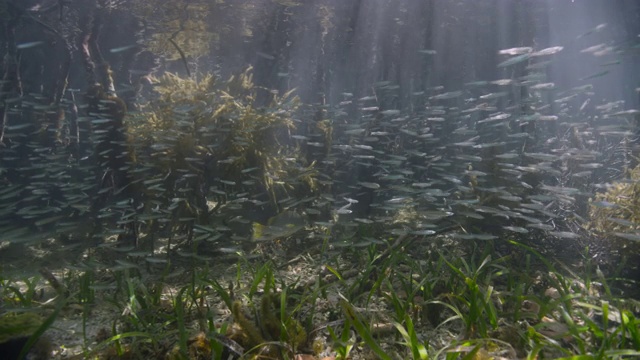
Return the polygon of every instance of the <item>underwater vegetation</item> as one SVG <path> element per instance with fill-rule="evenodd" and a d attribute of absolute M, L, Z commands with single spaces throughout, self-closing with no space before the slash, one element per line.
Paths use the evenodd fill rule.
<path fill-rule="evenodd" d="M 128 119 L 128 136 L 136 139 L 135 151 L 136 161 L 140 165 L 136 172 L 137 186 L 145 195 L 144 202 L 154 204 L 162 210 L 147 208 L 143 217 L 166 214 L 172 218 L 166 230 L 185 229 L 189 235 L 187 241 L 214 241 L 219 233 L 212 224 L 227 226 L 242 213 L 246 219 L 280 211 L 279 200 L 298 194 L 313 194 L 317 189 L 314 166 L 299 155 L 295 147 L 288 144 L 288 138 L 295 127 L 292 117 L 298 106 L 298 100 L 289 93 L 281 96 L 274 95 L 268 107 L 258 108 L 254 105 L 256 88 L 252 81 L 251 68 L 218 85 L 215 76 L 206 76 L 198 83 L 169 73 L 154 81 L 154 89 L 159 94 L 158 98 L 141 107 L 140 111 Z M 141 231 L 156 236 L 162 233 L 156 221 L 150 220 L 150 230 Z M 248 205 L 261 209 L 262 214 L 254 213 Z M 241 224 L 252 226 L 250 222 L 242 219 Z M 193 231 L 200 231 L 200 236 L 194 236 Z"/>
<path fill-rule="evenodd" d="M 260 301 L 259 312 L 255 315 L 260 317 L 254 321 L 247 318 L 241 302 L 237 300 L 233 303 L 231 310 L 234 318 L 234 322 L 229 330 L 227 335 L 230 340 L 234 340 L 241 346 L 246 349 L 257 349 L 258 358 L 265 356 L 277 356 L 278 350 L 274 347 L 286 345 L 289 356 L 293 355 L 299 346 L 307 342 L 307 333 L 301 324 L 295 319 L 285 314 L 280 314 L 281 308 L 281 298 L 276 294 L 264 294 Z M 282 340 L 284 344 L 270 343 Z M 282 323 L 281 319 L 286 319 Z"/>
<path fill-rule="evenodd" d="M 637 182 L 640 177 L 640 167 L 637 166 L 629 170 L 628 176 L 609 185 L 605 192 L 601 192 L 597 194 L 590 203 L 590 220 L 589 225 L 593 230 L 610 237 L 613 242 L 615 236 L 636 242 L 640 239 L 636 234 L 639 212 L 638 193 Z"/>
<path fill-rule="evenodd" d="M 43 320 L 37 314 L 28 312 L 19 314 L 5 314 L 0 317 L 0 348 L 4 357 L 8 359 L 18 358 L 32 335 L 42 326 Z M 43 338 L 37 338 L 37 341 L 30 350 L 30 358 L 37 359 L 48 359 L 52 349 L 48 339 Z"/>

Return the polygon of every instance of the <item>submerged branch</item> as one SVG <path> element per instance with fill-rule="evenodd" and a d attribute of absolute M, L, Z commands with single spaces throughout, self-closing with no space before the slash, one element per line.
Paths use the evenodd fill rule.
<path fill-rule="evenodd" d="M 10 95 L 22 96 L 22 87 L 18 64 L 17 49 L 15 38 L 15 29 L 19 21 L 20 15 L 15 15 L 5 24 L 5 33 L 6 53 L 4 59 L 4 72 L 2 80 L 2 85 L 0 89 L 0 101 L 3 105 L 0 109 L 0 118 L 2 122 L 0 125 L 0 144 L 4 144 L 5 138 L 5 131 L 7 124 L 8 105 L 6 102 Z"/>
<path fill-rule="evenodd" d="M 80 41 L 79 47 L 85 69 L 86 80 L 88 84 L 95 84 L 97 81 L 95 73 L 95 63 L 92 61 L 90 47 L 89 43 L 91 39 L 91 25 L 92 19 L 89 15 L 89 17 L 85 18 L 81 27 L 83 30 L 80 37 Z"/>
<path fill-rule="evenodd" d="M 175 41 L 175 37 L 182 31 L 184 30 L 184 24 L 189 20 L 189 16 L 187 8 L 190 3 L 186 2 L 183 9 L 186 18 L 180 20 L 180 25 L 179 29 L 173 32 L 169 40 L 174 47 L 175 47 L 178 52 L 185 67 L 188 77 L 191 77 L 191 75 L 186 58 L 185 54 Z"/>
<path fill-rule="evenodd" d="M 29 14 L 29 19 L 39 25 L 59 39 L 64 46 L 64 61 L 61 67 L 60 66 L 61 71 L 55 85 L 53 100 L 54 105 L 59 105 L 60 102 L 68 85 L 68 79 L 71 65 L 72 51 L 71 45 L 66 38 L 51 26 L 30 15 Z"/>
<path fill-rule="evenodd" d="M 179 53 L 181 57 L 183 63 L 185 67 L 187 74 L 188 77 L 191 77 L 191 75 L 186 58 L 186 57 L 184 53 L 177 44 L 171 37 L 169 40 L 173 45 Z"/>

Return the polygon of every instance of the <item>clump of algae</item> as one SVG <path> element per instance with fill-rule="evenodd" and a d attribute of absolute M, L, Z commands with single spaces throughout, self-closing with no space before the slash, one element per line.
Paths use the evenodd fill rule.
<path fill-rule="evenodd" d="M 248 351 L 258 349 L 256 356 L 268 356 L 276 358 L 280 355 L 287 352 L 294 353 L 302 345 L 307 342 L 307 333 L 301 323 L 291 316 L 280 314 L 279 307 L 280 296 L 266 292 L 260 300 L 260 309 L 253 321 L 246 314 L 246 310 L 241 301 L 234 301 L 232 308 L 232 313 L 234 317 L 234 324 L 229 329 L 227 336 L 238 343 Z M 286 343 L 287 349 L 279 348 Z"/>
<path fill-rule="evenodd" d="M 40 316 L 34 313 L 26 312 L 27 313 L 13 314 L 5 314 L 0 317 L 0 343 L 4 343 L 13 339 L 31 336 L 42 324 L 42 320 Z"/>
<path fill-rule="evenodd" d="M 623 232 L 631 232 L 640 229 L 640 165 L 629 171 L 629 175 L 628 179 L 611 184 L 605 192 L 597 194 L 590 202 L 590 216 L 589 229 L 602 233 Z"/>
<path fill-rule="evenodd" d="M 30 312 L 24 313 L 7 313 L 0 316 L 0 357 L 8 359 L 18 358 L 29 337 L 30 337 L 39 329 L 44 320 L 37 314 Z M 47 338 L 41 337 L 31 348 L 29 352 L 29 358 L 39 360 L 50 358 L 51 346 Z"/>
<path fill-rule="evenodd" d="M 635 245 L 640 245 L 640 164 L 629 171 L 626 179 L 612 183 L 605 192 L 596 194 L 594 198 L 590 200 L 589 221 L 586 225 L 588 230 L 609 240 L 609 244 L 619 249 L 623 249 Z"/>

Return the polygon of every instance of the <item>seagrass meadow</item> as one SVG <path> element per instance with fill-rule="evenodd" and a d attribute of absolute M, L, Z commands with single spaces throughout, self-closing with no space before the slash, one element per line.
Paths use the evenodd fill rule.
<path fill-rule="evenodd" d="M 297 360 L 426 359 L 631 359 L 640 357 L 640 3 L 636 1 L 580 0 L 175 0 L 0 0 L 0 53 L 2 60 L 0 95 L 0 359 L 293 359 Z"/>

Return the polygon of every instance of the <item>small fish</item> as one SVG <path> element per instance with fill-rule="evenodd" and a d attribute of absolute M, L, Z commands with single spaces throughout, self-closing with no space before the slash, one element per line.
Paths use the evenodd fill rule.
<path fill-rule="evenodd" d="M 379 107 L 375 106 L 371 107 L 367 107 L 361 108 L 361 111 L 366 112 L 374 112 L 379 110 Z"/>
<path fill-rule="evenodd" d="M 485 86 L 491 82 L 485 81 L 475 81 L 473 82 L 466 83 L 463 85 L 470 87 L 478 87 Z"/>
<path fill-rule="evenodd" d="M 603 164 L 599 163 L 588 163 L 584 164 L 579 164 L 578 167 L 585 169 L 598 169 L 603 167 Z"/>
<path fill-rule="evenodd" d="M 546 224 L 539 223 L 535 224 L 528 224 L 527 227 L 547 231 L 553 231 L 555 228 L 555 226 Z"/>
<path fill-rule="evenodd" d="M 360 128 L 356 129 L 354 129 L 345 131 L 345 134 L 348 135 L 360 135 L 362 134 L 367 130 Z"/>
<path fill-rule="evenodd" d="M 411 235 L 426 236 L 436 234 L 436 231 L 432 230 L 428 230 L 424 229 L 426 230 L 421 230 L 411 231 L 410 233 Z"/>
<path fill-rule="evenodd" d="M 549 235 L 564 239 L 579 239 L 580 235 L 577 234 L 572 232 L 564 231 L 551 231 L 547 233 L 549 234 Z"/>
<path fill-rule="evenodd" d="M 529 53 L 525 53 L 511 58 L 502 62 L 497 65 L 498 68 L 506 67 L 518 64 L 527 61 L 531 58 L 531 54 Z"/>
<path fill-rule="evenodd" d="M 640 234 L 636 233 L 628 233 L 616 232 L 613 234 L 624 239 L 633 241 L 640 242 Z"/>
<path fill-rule="evenodd" d="M 358 182 L 359 185 L 366 188 L 376 190 L 381 188 L 380 184 L 371 182 Z"/>
<path fill-rule="evenodd" d="M 145 257 L 144 260 L 152 264 L 165 264 L 169 262 L 168 259 L 164 259 L 155 257 Z"/>
<path fill-rule="evenodd" d="M 380 114 L 387 116 L 393 116 L 398 115 L 400 114 L 400 110 L 385 110 L 380 112 L 382 113 Z"/>
<path fill-rule="evenodd" d="M 606 48 L 607 46 L 606 44 L 602 43 L 600 44 L 594 45 L 584 49 L 579 52 L 584 53 L 594 53 L 602 50 Z"/>
<path fill-rule="evenodd" d="M 489 117 L 485 119 L 478 121 L 478 124 L 486 123 L 491 122 L 503 120 L 505 120 L 511 117 L 511 114 L 503 113 L 499 114 L 497 114 Z"/>
<path fill-rule="evenodd" d="M 463 240 L 490 240 L 497 239 L 497 236 L 489 234 L 453 234 L 452 237 Z"/>
<path fill-rule="evenodd" d="M 17 44 L 16 47 L 18 50 L 22 50 L 31 48 L 39 46 L 45 43 L 42 41 L 32 41 L 34 42 L 29 42 Z"/>
<path fill-rule="evenodd" d="M 432 96 L 428 99 L 433 100 L 443 100 L 454 99 L 459 97 L 462 96 L 463 92 L 461 91 L 451 91 L 453 92 L 448 92 L 437 95 Z"/>
<path fill-rule="evenodd" d="M 510 195 L 500 195 L 502 196 L 498 196 L 498 198 L 508 201 L 512 202 L 516 202 L 518 203 L 522 201 L 522 198 L 518 196 Z"/>
<path fill-rule="evenodd" d="M 601 77 L 608 74 L 611 71 L 607 70 L 604 70 L 606 71 L 603 71 L 589 75 L 579 79 L 581 81 L 587 80 L 599 77 Z"/>
<path fill-rule="evenodd" d="M 246 174 L 260 169 L 257 167 L 252 167 L 250 168 L 249 168 L 241 170 L 242 175 L 243 174 Z"/>
<path fill-rule="evenodd" d="M 516 48 L 511 48 L 499 50 L 497 54 L 504 55 L 508 55 L 512 56 L 526 54 L 530 53 L 534 50 L 530 47 L 514 47 Z"/>
<path fill-rule="evenodd" d="M 344 197 L 342 198 L 350 204 L 357 204 L 359 201 L 355 199 Z"/>
<path fill-rule="evenodd" d="M 354 221 L 364 224 L 373 224 L 374 222 L 373 220 L 362 218 L 355 218 Z"/>
<path fill-rule="evenodd" d="M 617 208 L 619 205 L 615 203 L 613 203 L 606 201 L 593 201 L 595 202 L 590 202 L 590 205 L 597 208 Z"/>
<path fill-rule="evenodd" d="M 257 51 L 256 54 L 261 57 L 268 60 L 275 60 L 275 56 L 259 51 Z"/>
<path fill-rule="evenodd" d="M 526 229 L 521 227 L 513 226 L 504 226 L 501 228 L 503 228 L 510 231 L 525 234 L 530 232 Z"/>
<path fill-rule="evenodd" d="M 515 159 L 520 157 L 520 155 L 516 153 L 507 153 L 503 154 L 499 154 L 494 156 L 495 158 L 508 160 L 509 159 Z"/>
<path fill-rule="evenodd" d="M 351 203 L 348 204 L 335 210 L 335 213 L 339 215 L 344 215 L 351 214 L 353 211 L 348 208 L 351 206 Z"/>
<path fill-rule="evenodd" d="M 5 126 L 5 129 L 8 131 L 12 131 L 21 130 L 34 126 L 34 124 L 26 123 L 22 123 L 24 124 L 13 125 L 9 125 Z"/>
<path fill-rule="evenodd" d="M 457 212 L 457 215 L 464 217 L 476 219 L 481 220 L 485 219 L 485 217 L 477 213 L 473 212 L 465 211 L 467 212 Z"/>
<path fill-rule="evenodd" d="M 543 83 L 534 85 L 529 88 L 532 90 L 551 90 L 555 88 L 555 83 L 549 82 L 551 83 Z"/>
<path fill-rule="evenodd" d="M 624 226 L 632 227 L 635 226 L 635 223 L 625 219 L 609 217 L 609 218 L 606 219 L 617 224 Z"/>
<path fill-rule="evenodd" d="M 133 49 L 139 46 L 137 44 L 133 44 L 131 45 L 123 46 L 121 47 L 113 48 L 109 50 L 112 53 L 118 53 Z"/>
<path fill-rule="evenodd" d="M 495 99 L 507 96 L 509 94 L 506 92 L 497 92 L 495 93 L 491 93 L 484 95 L 480 96 L 479 98 L 483 100 L 488 100 Z M 489 111 L 490 109 L 486 107 L 482 110 Z"/>
<path fill-rule="evenodd" d="M 497 80 L 491 81 L 491 85 L 492 84 L 500 86 L 505 86 L 514 84 L 516 82 L 512 79 L 501 79 Z"/>
<path fill-rule="evenodd" d="M 551 162 L 556 161 L 560 159 L 560 157 L 552 154 L 540 153 L 524 153 L 525 156 L 536 160 L 546 161 Z"/>
<path fill-rule="evenodd" d="M 594 28 L 578 36 L 577 39 L 580 39 L 584 37 L 593 34 L 591 33 L 596 33 L 601 31 L 607 27 L 607 23 L 603 23 L 598 25 Z"/>
<path fill-rule="evenodd" d="M 536 52 L 532 53 L 531 56 L 546 56 L 555 54 L 563 50 L 565 48 L 562 46 L 556 46 L 552 47 L 546 48 Z"/>

